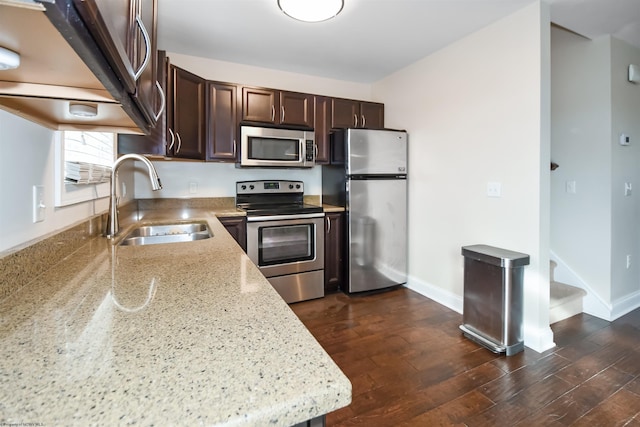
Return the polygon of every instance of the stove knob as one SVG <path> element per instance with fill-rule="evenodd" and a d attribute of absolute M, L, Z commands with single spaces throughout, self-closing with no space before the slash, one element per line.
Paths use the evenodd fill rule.
<path fill-rule="evenodd" d="M 300 189 L 301 185 L 300 187 L 300 184 L 296 184 L 296 189 Z"/>
<path fill-rule="evenodd" d="M 246 188 L 246 185 L 241 185 L 241 189 L 244 190 L 246 190 L 247 186 Z"/>
<path fill-rule="evenodd" d="M 293 184 L 289 184 L 289 189 L 293 189 Z"/>
<path fill-rule="evenodd" d="M 255 188 L 254 185 L 250 185 L 250 189 L 253 190 Z"/>

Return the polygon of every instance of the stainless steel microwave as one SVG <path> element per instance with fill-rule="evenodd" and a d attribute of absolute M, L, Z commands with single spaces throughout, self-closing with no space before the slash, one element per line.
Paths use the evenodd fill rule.
<path fill-rule="evenodd" d="M 241 147 L 240 166 L 265 167 L 284 167 L 305 168 L 314 166 L 317 152 L 313 131 L 271 128 L 248 126 L 241 126 Z"/>

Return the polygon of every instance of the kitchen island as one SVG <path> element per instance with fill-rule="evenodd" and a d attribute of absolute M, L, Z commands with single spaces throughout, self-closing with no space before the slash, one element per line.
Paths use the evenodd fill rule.
<path fill-rule="evenodd" d="M 172 425 L 292 426 L 350 404 L 352 385 L 215 217 L 215 212 L 202 210 L 174 212 L 157 210 L 139 216 L 143 224 L 178 218 L 206 221 L 214 237 L 192 242 L 139 246 L 113 246 L 106 238 L 95 237 L 0 304 L 0 423 L 41 423 L 45 425 Z"/>

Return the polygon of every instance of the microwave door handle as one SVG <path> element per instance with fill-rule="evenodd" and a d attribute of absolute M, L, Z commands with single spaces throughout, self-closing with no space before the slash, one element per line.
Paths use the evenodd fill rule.
<path fill-rule="evenodd" d="M 304 141 L 301 138 L 299 141 L 299 147 L 300 159 L 302 163 L 305 163 L 306 161 L 306 153 Z"/>

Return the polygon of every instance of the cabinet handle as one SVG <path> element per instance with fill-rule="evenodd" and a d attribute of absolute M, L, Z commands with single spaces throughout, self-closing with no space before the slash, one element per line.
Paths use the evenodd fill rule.
<path fill-rule="evenodd" d="M 327 229 L 327 234 L 329 234 L 331 230 L 331 221 L 329 217 L 326 217 Z"/>
<path fill-rule="evenodd" d="M 275 121 L 275 107 L 273 104 L 271 107 L 271 120 L 272 122 Z"/>
<path fill-rule="evenodd" d="M 281 106 L 281 115 L 280 122 L 283 123 L 285 119 L 285 110 L 284 106 Z"/>
<path fill-rule="evenodd" d="M 235 158 L 236 154 L 236 141 L 234 138 L 233 143 L 233 155 Z"/>
<path fill-rule="evenodd" d="M 157 122 L 164 111 L 164 110 L 166 106 L 166 98 L 163 90 L 159 82 L 157 80 L 156 83 L 156 88 L 157 88 L 161 98 L 161 105 L 160 109 L 156 115 L 155 116 L 155 121 Z"/>
<path fill-rule="evenodd" d="M 361 125 L 364 129 L 366 126 L 366 119 L 364 115 L 361 115 Z"/>
<path fill-rule="evenodd" d="M 140 16 L 141 15 L 136 15 L 136 22 L 140 29 L 145 43 L 145 56 L 142 64 L 139 69 L 134 75 L 134 80 L 137 81 L 149 63 L 151 50 L 151 45 L 149 36 Z"/>
<path fill-rule="evenodd" d="M 358 125 L 358 118 L 356 114 L 354 114 L 354 127 L 356 127 L 357 129 Z"/>
<path fill-rule="evenodd" d="M 176 154 L 178 154 L 180 152 L 181 146 L 181 138 L 179 134 L 180 133 L 176 131 L 175 134 L 177 138 L 178 142 L 178 145 L 176 150 Z"/>
<path fill-rule="evenodd" d="M 169 132 L 171 136 L 171 143 L 170 143 L 168 148 L 167 151 L 169 151 L 173 148 L 175 141 L 175 137 L 174 133 L 171 128 L 168 128 Z"/>

